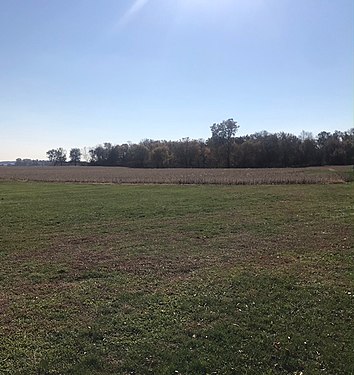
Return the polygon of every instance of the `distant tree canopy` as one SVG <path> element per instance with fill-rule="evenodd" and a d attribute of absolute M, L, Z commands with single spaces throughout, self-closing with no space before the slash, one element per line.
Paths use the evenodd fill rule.
<path fill-rule="evenodd" d="M 80 162 L 81 156 L 81 152 L 79 148 L 72 148 L 70 151 L 69 158 L 70 156 L 70 163 L 73 163 L 75 165 Z"/>
<path fill-rule="evenodd" d="M 231 160 L 232 148 L 235 140 L 234 137 L 239 126 L 236 121 L 231 118 L 218 124 L 214 123 L 211 127 L 212 136 L 209 140 L 208 144 L 211 149 L 217 154 L 217 158 L 219 162 L 221 167 L 223 166 L 229 168 L 231 167 Z"/>
<path fill-rule="evenodd" d="M 264 131 L 245 136 L 235 137 L 239 126 L 232 118 L 217 124 L 212 124 L 211 129 L 211 136 L 208 140 L 186 138 L 176 141 L 155 140 L 147 139 L 143 140 L 138 144 L 127 143 L 119 145 L 108 143 L 94 147 L 89 150 L 90 165 L 113 166 L 122 166 L 144 168 L 244 168 L 293 167 L 331 165 L 345 165 L 354 164 L 354 128 L 344 132 L 336 131 L 332 134 L 327 132 L 321 132 L 315 137 L 310 133 L 303 131 L 299 137 L 283 132 L 272 134 Z M 48 159 L 55 165 L 62 165 L 66 160 L 66 152 L 61 148 L 47 151 Z M 80 163 L 82 152 L 77 148 L 73 148 L 70 152 L 70 162 L 74 164 Z M 86 154 L 86 148 L 82 153 Z"/>
<path fill-rule="evenodd" d="M 25 158 L 26 159 L 17 158 L 15 162 L 15 166 L 46 166 L 50 165 L 50 162 L 46 160 L 31 159 Z"/>
<path fill-rule="evenodd" d="M 59 164 L 62 165 L 66 162 L 66 151 L 62 149 L 64 148 L 59 148 L 57 149 L 53 149 L 46 152 L 48 153 L 46 153 L 50 162 L 51 162 L 55 165 Z"/>

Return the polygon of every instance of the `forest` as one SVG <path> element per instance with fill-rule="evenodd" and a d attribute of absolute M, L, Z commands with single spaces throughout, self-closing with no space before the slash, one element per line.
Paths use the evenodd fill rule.
<path fill-rule="evenodd" d="M 220 123 L 216 123 L 211 126 L 211 137 L 206 140 L 185 138 L 175 141 L 158 140 L 146 139 L 137 144 L 132 143 L 114 144 L 108 142 L 89 149 L 90 150 L 75 148 L 71 149 L 68 156 L 63 148 L 52 149 L 47 152 L 49 163 L 55 165 L 74 164 L 72 165 L 85 164 L 100 166 L 121 166 L 139 168 L 268 168 L 299 167 L 329 165 L 354 165 L 354 149 L 353 144 L 354 130 L 329 132 L 322 131 L 315 138 L 311 133 L 303 131 L 299 136 L 283 132 L 271 133 L 264 131 L 244 136 L 235 136 L 239 127 L 238 123 L 231 118 Z M 24 165 L 24 160 L 16 159 L 16 165 Z"/>

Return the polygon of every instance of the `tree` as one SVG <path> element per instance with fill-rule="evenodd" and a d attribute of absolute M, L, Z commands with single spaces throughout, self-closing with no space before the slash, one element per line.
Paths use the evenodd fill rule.
<path fill-rule="evenodd" d="M 278 134 L 279 146 L 279 159 L 281 167 L 293 167 L 297 166 L 301 164 L 301 157 L 300 150 L 301 142 L 299 138 L 294 135 L 282 132 Z"/>
<path fill-rule="evenodd" d="M 152 150 L 151 157 L 151 159 L 155 168 L 160 168 L 167 167 L 169 162 L 170 156 L 169 150 L 167 146 L 165 145 L 160 145 L 162 146 L 158 146 Z"/>
<path fill-rule="evenodd" d="M 56 160 L 56 150 L 54 149 L 52 149 L 46 152 L 48 158 L 51 163 L 55 164 Z"/>
<path fill-rule="evenodd" d="M 306 140 L 313 140 L 314 138 L 312 133 L 310 132 L 309 132 L 302 130 L 302 132 L 301 132 L 299 137 L 302 142 L 304 142 Z"/>
<path fill-rule="evenodd" d="M 212 145 L 222 150 L 226 157 L 226 164 L 227 168 L 231 168 L 231 152 L 233 140 L 236 133 L 239 127 L 236 121 L 231 118 L 226 120 L 219 124 L 215 123 L 211 126 L 211 130 L 212 134 L 211 141 Z"/>
<path fill-rule="evenodd" d="M 57 162 L 60 163 L 61 167 L 66 161 L 66 152 L 63 148 L 59 148 L 56 150 L 56 154 Z"/>
<path fill-rule="evenodd" d="M 300 151 L 302 160 L 301 165 L 302 166 L 308 166 L 319 165 L 321 162 L 319 150 L 315 139 L 313 139 L 307 138 L 302 141 L 300 145 Z"/>
<path fill-rule="evenodd" d="M 81 158 L 82 158 L 84 162 L 88 163 L 90 160 L 90 156 L 89 149 L 91 148 L 84 147 L 80 150 L 81 154 Z"/>
<path fill-rule="evenodd" d="M 354 163 L 354 143 L 353 145 L 354 139 L 354 128 L 352 128 L 347 131 L 343 133 L 342 141 L 346 156 L 345 164 L 349 164 L 353 165 Z"/>
<path fill-rule="evenodd" d="M 102 145 L 99 145 L 94 148 L 90 149 L 89 151 L 91 158 L 91 163 L 99 165 L 104 165 L 107 159 L 107 153 L 105 149 Z"/>
<path fill-rule="evenodd" d="M 128 162 L 128 166 L 135 167 L 143 168 L 147 166 L 149 158 L 149 151 L 147 147 L 142 144 L 133 144 L 133 145 L 129 147 L 128 156 L 127 155 Z"/>
<path fill-rule="evenodd" d="M 50 162 L 51 162 L 55 165 L 60 163 L 61 167 L 66 160 L 66 152 L 63 148 L 59 148 L 57 149 L 53 149 L 46 152 L 48 153 L 46 153 Z"/>
<path fill-rule="evenodd" d="M 69 155 L 70 157 L 70 161 L 72 164 L 73 162 L 75 166 L 80 162 L 81 156 L 81 152 L 79 148 L 72 148 Z"/>

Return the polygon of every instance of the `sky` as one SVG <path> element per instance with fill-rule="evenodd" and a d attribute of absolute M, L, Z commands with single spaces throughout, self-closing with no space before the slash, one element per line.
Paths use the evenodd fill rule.
<path fill-rule="evenodd" d="M 93 147 L 104 142 L 115 144 L 130 142 L 136 143 L 144 139 L 176 140 L 186 137 L 197 139 L 210 137 L 210 126 L 232 117 L 240 126 L 238 134 L 244 135 L 266 130 L 273 133 L 283 131 L 298 135 L 304 130 L 316 135 L 322 131 L 348 130 L 353 127 L 354 4 L 352 0 L 93 0 L 1 0 L 0 6 L 0 160 L 14 160 L 18 158 L 46 159 L 46 151 L 53 148 Z"/>

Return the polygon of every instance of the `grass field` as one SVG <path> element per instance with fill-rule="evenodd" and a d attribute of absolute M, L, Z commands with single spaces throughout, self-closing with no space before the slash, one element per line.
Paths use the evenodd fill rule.
<path fill-rule="evenodd" d="M 0 374 L 304 374 L 354 374 L 354 333 L 353 242 L 354 216 L 353 183 L 310 185 L 207 186 L 78 184 L 70 183 L 16 182 L 0 182 Z"/>

